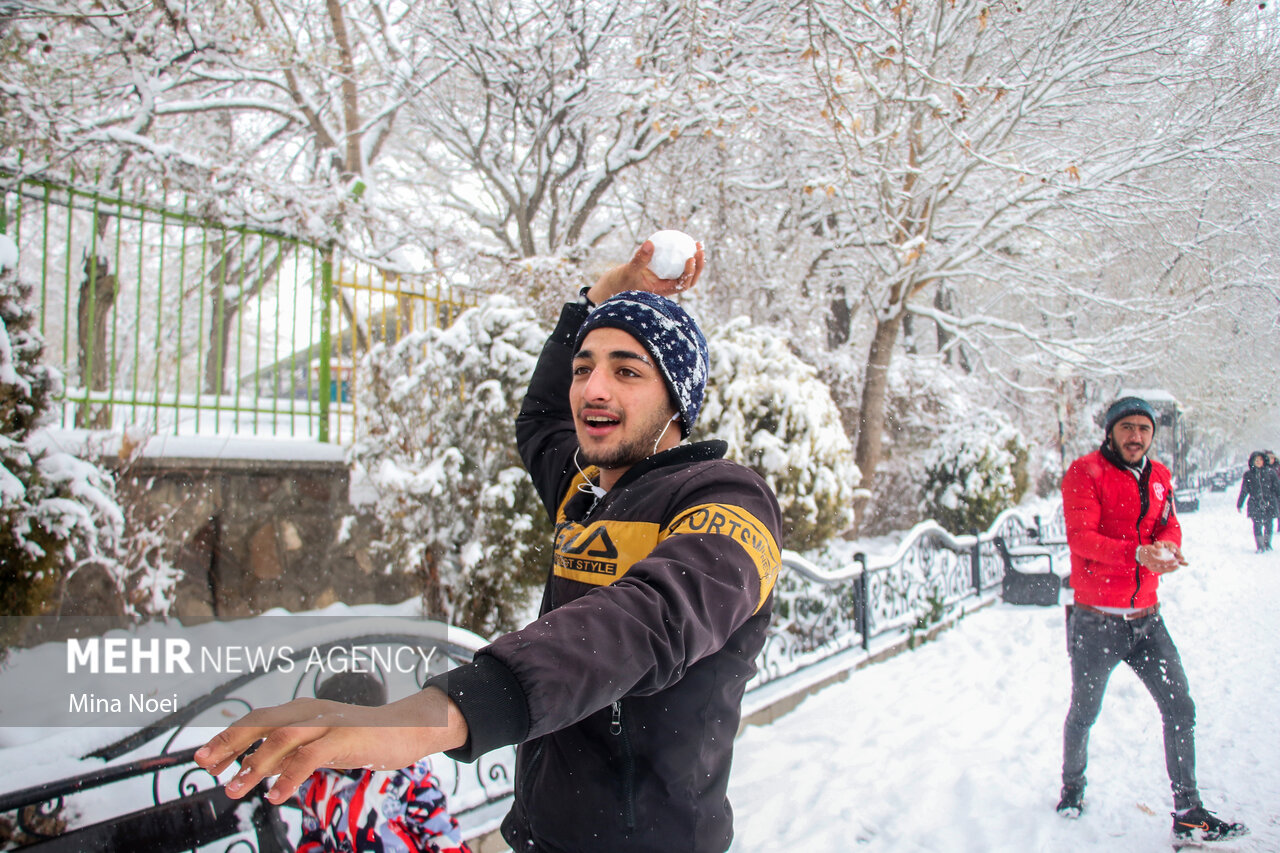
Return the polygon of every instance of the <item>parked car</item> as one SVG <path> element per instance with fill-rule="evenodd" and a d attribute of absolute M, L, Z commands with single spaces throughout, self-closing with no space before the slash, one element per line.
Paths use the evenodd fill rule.
<path fill-rule="evenodd" d="M 1193 489 L 1174 489 L 1174 496 L 1175 510 L 1180 513 L 1193 512 L 1199 509 L 1200 501 L 1200 491 Z"/>

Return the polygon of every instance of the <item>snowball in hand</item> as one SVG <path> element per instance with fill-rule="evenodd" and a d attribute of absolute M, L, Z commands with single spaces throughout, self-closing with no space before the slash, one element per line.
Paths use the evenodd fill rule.
<path fill-rule="evenodd" d="M 678 279 L 684 272 L 686 261 L 694 256 L 696 251 L 696 244 L 693 238 L 679 230 L 659 230 L 648 239 L 654 244 L 654 254 L 648 266 L 658 278 L 668 280 Z"/>

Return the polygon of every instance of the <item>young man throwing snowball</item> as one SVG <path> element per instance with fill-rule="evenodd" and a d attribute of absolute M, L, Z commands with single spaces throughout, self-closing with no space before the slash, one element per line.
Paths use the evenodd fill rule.
<path fill-rule="evenodd" d="M 514 851 L 721 853 L 730 846 L 733 818 L 725 795 L 742 696 L 764 641 L 780 559 L 781 515 L 774 494 L 757 474 L 724 459 L 724 442 L 680 443 L 696 422 L 708 371 L 706 340 L 690 316 L 666 296 L 695 285 L 703 264 L 701 248 L 677 280 L 660 280 L 647 268 L 654 247 L 647 241 L 627 264 L 613 268 L 565 309 L 541 355 L 517 422 L 518 448 L 556 528 L 552 565 L 538 620 L 478 651 L 473 662 L 431 680 L 422 692 L 375 710 L 307 699 L 253 712 L 197 752 L 200 765 L 220 773 L 259 738 L 265 738 L 226 789 L 241 797 L 264 777 L 279 774 L 268 799 L 282 803 L 317 767 L 402 767 L 439 750 L 466 761 L 499 746 L 519 743 L 514 804 L 501 829 Z"/>
<path fill-rule="evenodd" d="M 1108 678 L 1121 661 L 1131 666 L 1156 701 L 1162 718 L 1166 764 L 1174 796 L 1173 833 L 1175 844 L 1221 841 L 1249 834 L 1244 824 L 1224 822 L 1202 806 L 1196 782 L 1194 739 L 1195 710 L 1180 657 L 1160 615 L 1157 594 L 1160 576 L 1187 564 L 1180 549 L 1181 529 L 1174 511 L 1171 477 L 1166 466 L 1147 458 L 1158 420 L 1151 406 L 1139 397 L 1124 397 L 1107 409 L 1104 440 L 1101 448 L 1074 461 L 1063 478 L 1062 489 L 1067 536 L 1071 557 L 1074 604 L 1067 617 L 1072 679 L 1071 703 L 1064 727 L 1063 785 L 1057 811 L 1070 818 L 1082 815 L 1089 731 L 1098 717 Z"/>

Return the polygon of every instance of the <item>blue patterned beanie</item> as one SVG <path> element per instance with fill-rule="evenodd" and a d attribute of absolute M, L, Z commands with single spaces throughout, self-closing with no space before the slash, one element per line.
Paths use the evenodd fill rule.
<path fill-rule="evenodd" d="M 706 340 L 694 319 L 674 301 L 646 291 L 625 291 L 604 301 L 590 313 L 578 333 L 574 345 L 574 352 L 579 351 L 586 335 L 595 328 L 612 327 L 625 331 L 637 339 L 655 360 L 681 416 L 681 436 L 687 439 L 696 420 L 702 403 L 709 370 L 709 355 Z"/>

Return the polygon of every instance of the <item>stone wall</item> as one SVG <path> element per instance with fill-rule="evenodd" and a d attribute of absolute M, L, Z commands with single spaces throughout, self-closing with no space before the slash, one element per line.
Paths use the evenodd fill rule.
<path fill-rule="evenodd" d="M 271 458 L 261 452 L 236 454 L 234 450 L 215 458 L 167 453 L 161 448 L 135 459 L 118 472 L 119 499 L 161 531 L 172 562 L 182 571 L 172 615 L 185 625 L 252 616 L 277 607 L 293 611 L 314 609 L 339 601 L 350 604 L 401 602 L 418 594 L 414 578 L 384 572 L 370 546 L 378 528 L 375 517 L 349 500 L 349 472 L 338 448 L 303 459 Z M 125 624 L 123 603 L 104 573 L 82 569 L 67 584 L 60 607 L 33 624 L 28 642 L 97 633 Z"/>

